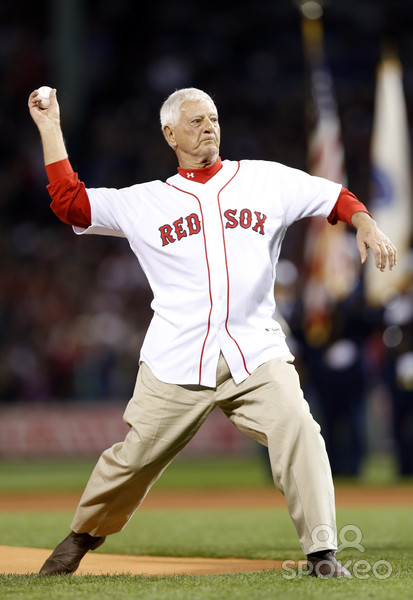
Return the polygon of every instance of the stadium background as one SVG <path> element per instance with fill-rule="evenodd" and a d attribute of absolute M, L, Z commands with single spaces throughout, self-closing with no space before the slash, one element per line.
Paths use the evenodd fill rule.
<path fill-rule="evenodd" d="M 210 3 L 200 8 L 185 1 L 153 1 L 142 12 L 132 0 L 109 2 L 56 1 L 31 3 L 20 0 L 0 9 L 1 126 L 0 159 L 0 458 L 92 454 L 121 434 L 120 415 L 134 385 L 139 348 L 150 318 L 150 291 L 126 244 L 119 240 L 94 238 L 75 240 L 70 228 L 58 223 L 50 210 L 39 137 L 27 111 L 27 96 L 36 87 L 47 83 L 57 88 L 71 162 L 89 186 L 122 186 L 152 179 L 164 179 L 176 170 L 175 158 L 161 136 L 158 113 L 162 100 L 177 87 L 200 86 L 214 97 L 220 112 L 223 158 L 261 158 L 307 168 L 306 77 L 299 12 L 293 1 L 270 1 Z M 392 427 L 394 408 L 394 373 L 389 370 L 389 349 L 382 338 L 386 328 L 385 311 L 368 308 L 358 293 L 336 310 L 344 336 L 360 349 L 355 369 L 339 385 L 354 402 L 350 406 L 334 403 L 334 416 L 326 414 L 317 383 L 327 375 L 321 368 L 323 347 L 311 348 L 303 341 L 299 304 L 302 291 L 299 278 L 287 293 L 288 321 L 307 397 L 322 425 L 332 418 L 338 445 L 331 449 L 335 474 L 359 474 L 366 457 L 373 453 L 393 456 L 397 444 Z M 413 6 L 403 1 L 329 0 L 324 11 L 325 52 L 333 79 L 342 131 L 349 188 L 368 205 L 370 189 L 370 152 L 376 71 L 385 38 L 395 40 L 404 71 L 404 84 L 411 136 L 413 101 Z M 200 454 L 255 452 L 255 445 L 240 437 L 214 414 L 188 451 Z M 302 263 L 302 225 L 288 234 L 283 251 L 287 275 Z M 412 317 L 405 326 L 405 340 L 412 336 Z M 413 427 L 411 413 L 405 427 Z"/>

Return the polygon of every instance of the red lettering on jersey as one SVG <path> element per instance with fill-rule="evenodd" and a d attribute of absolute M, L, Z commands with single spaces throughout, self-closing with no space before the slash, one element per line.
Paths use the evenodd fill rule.
<path fill-rule="evenodd" d="M 235 217 L 237 210 L 235 209 L 229 209 L 224 212 L 224 216 L 226 217 L 227 221 L 225 228 L 233 228 L 237 227 L 238 223 L 237 219 Z"/>
<path fill-rule="evenodd" d="M 178 241 L 182 238 L 187 236 L 187 234 L 185 230 L 182 227 L 183 218 L 181 216 L 181 218 L 173 222 L 174 227 L 177 237 Z"/>
<path fill-rule="evenodd" d="M 186 217 L 189 232 L 189 236 L 200 232 L 201 228 L 201 224 L 198 215 L 194 213 L 193 213 Z"/>
<path fill-rule="evenodd" d="M 177 240 L 171 235 L 172 229 L 171 225 L 166 224 L 162 226 L 159 229 L 161 236 L 162 242 L 162 246 L 164 246 Z"/>
<path fill-rule="evenodd" d="M 262 214 L 254 210 L 254 214 L 255 214 L 257 218 L 257 222 L 253 228 L 252 229 L 257 232 L 258 232 L 262 235 L 264 235 L 264 223 L 268 216 L 264 215 L 260 215 Z"/>
<path fill-rule="evenodd" d="M 182 217 L 174 221 L 172 225 L 166 224 L 159 228 L 163 246 L 164 246 L 191 235 L 198 234 L 201 230 L 201 223 L 197 213 L 192 213 L 185 218 L 187 226 L 188 232 L 183 227 L 183 222 L 184 218 Z M 252 222 L 252 213 L 250 209 L 245 208 L 240 211 L 239 220 L 236 217 L 237 213 L 237 209 L 229 209 L 224 212 L 224 216 L 227 220 L 224 228 L 235 228 L 240 225 L 244 229 L 251 228 Z M 264 226 L 267 216 L 257 211 L 253 211 L 257 220 L 252 230 L 264 236 Z M 176 238 L 172 233 L 174 231 Z"/>
<path fill-rule="evenodd" d="M 241 224 L 241 228 L 247 229 L 251 227 L 252 221 L 252 212 L 247 208 L 245 208 L 240 211 L 239 222 L 236 217 L 237 209 L 229 209 L 224 212 L 224 216 L 226 217 L 227 221 L 224 228 L 234 228 Z M 262 235 L 264 235 L 264 224 L 268 216 L 257 211 L 254 211 L 257 220 L 254 226 L 252 227 L 253 231 L 260 233 Z"/>
<path fill-rule="evenodd" d="M 240 213 L 240 225 L 245 229 L 249 228 L 251 225 L 252 215 L 250 210 L 248 209 L 242 209 Z"/>

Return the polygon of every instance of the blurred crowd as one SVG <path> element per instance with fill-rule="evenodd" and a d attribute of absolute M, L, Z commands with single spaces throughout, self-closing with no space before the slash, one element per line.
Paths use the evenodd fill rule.
<path fill-rule="evenodd" d="M 258 158 L 278 161 L 306 169 L 305 77 L 299 14 L 293 2 L 260 0 L 251 11 L 249 3 L 231 1 L 198 8 L 182 0 L 151 2 L 141 14 L 131 0 L 105 1 L 39 1 L 36 5 L 22 0 L 0 8 L 0 403 L 128 399 L 134 385 L 140 346 L 151 316 L 151 293 L 140 268 L 124 240 L 95 237 L 76 238 L 70 228 L 58 222 L 50 211 L 39 137 L 27 111 L 27 95 L 42 84 L 57 87 L 70 160 L 88 186 L 122 186 L 153 179 L 164 179 L 176 171 L 175 157 L 162 138 L 158 114 L 161 103 L 172 90 L 189 85 L 203 88 L 215 98 L 220 113 L 223 159 Z M 375 389 L 375 411 L 387 411 L 380 421 L 389 423 L 383 444 L 395 444 L 402 474 L 413 474 L 413 279 L 387 306 L 376 310 L 364 304 L 362 281 L 348 298 L 333 308 L 322 344 L 309 343 L 303 326 L 302 295 L 300 272 L 303 224 L 286 236 L 282 258 L 287 280 L 279 282 L 279 311 L 286 322 L 307 397 L 320 421 L 336 473 L 358 474 L 366 449 L 368 397 Z M 325 13 L 326 47 L 339 105 L 350 188 L 368 205 L 369 175 L 369 148 L 373 111 L 375 70 L 379 57 L 383 31 L 389 20 L 384 3 L 348 1 L 344 7 L 331 2 Z M 413 106 L 413 42 L 409 34 L 413 11 L 397 1 L 392 2 L 392 23 L 396 22 L 409 108 Z"/>
<path fill-rule="evenodd" d="M 411 258 L 412 270 L 404 288 L 382 307 L 368 306 L 363 291 L 363 275 L 355 288 L 346 298 L 334 305 L 325 317 L 316 338 L 307 326 L 299 275 L 289 260 L 281 260 L 280 276 L 276 286 L 279 313 L 285 320 L 285 327 L 300 375 L 305 396 L 309 402 L 316 420 L 320 423 L 334 474 L 355 475 L 360 473 L 368 451 L 394 452 L 400 475 L 413 475 L 413 252 Z"/>

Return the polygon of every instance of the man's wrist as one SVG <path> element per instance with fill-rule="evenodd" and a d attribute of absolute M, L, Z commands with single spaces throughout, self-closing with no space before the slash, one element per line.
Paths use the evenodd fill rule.
<path fill-rule="evenodd" d="M 40 135 L 46 135 L 55 132 L 57 132 L 61 131 L 61 126 L 59 118 L 55 120 L 49 119 L 38 124 L 38 127 Z"/>
<path fill-rule="evenodd" d="M 374 225 L 375 223 L 374 219 L 366 212 L 362 211 L 356 211 L 351 217 L 351 221 L 353 226 L 357 229 L 361 226 L 364 225 Z"/>

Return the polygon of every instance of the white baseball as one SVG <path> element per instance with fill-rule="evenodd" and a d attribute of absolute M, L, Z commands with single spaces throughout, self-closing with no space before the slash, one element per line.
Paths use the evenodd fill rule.
<path fill-rule="evenodd" d="M 37 90 L 38 93 L 37 98 L 37 102 L 38 102 L 40 107 L 43 108 L 47 108 L 50 104 L 50 93 L 52 90 L 52 88 L 48 86 L 42 86 Z"/>

